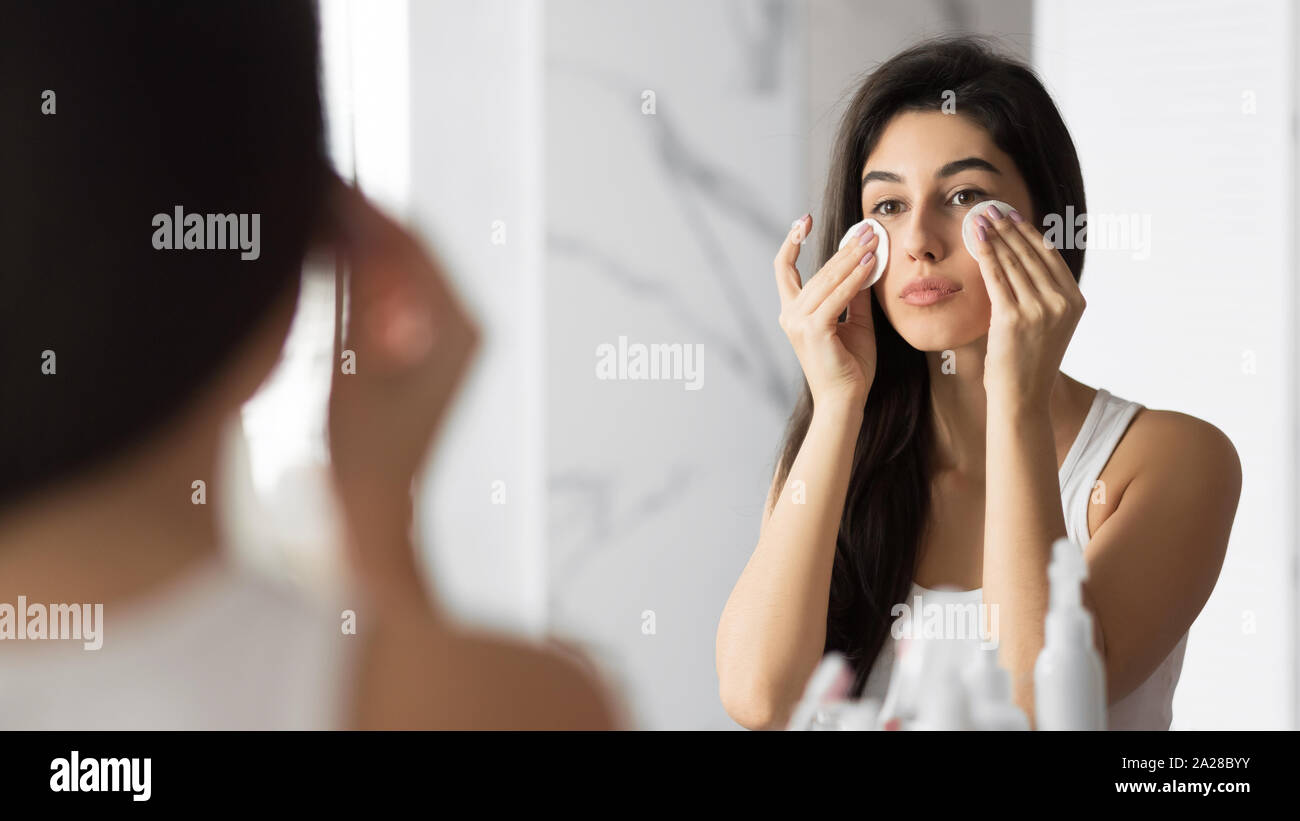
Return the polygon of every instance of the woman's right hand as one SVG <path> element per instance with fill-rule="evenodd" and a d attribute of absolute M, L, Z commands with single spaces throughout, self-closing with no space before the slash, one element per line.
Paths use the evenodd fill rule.
<path fill-rule="evenodd" d="M 457 299 L 438 260 L 413 234 L 381 212 L 356 190 L 338 181 L 332 194 L 336 215 L 337 251 L 346 257 L 351 268 L 350 300 L 345 341 L 356 367 L 348 374 L 335 362 L 329 402 L 328 431 L 333 474 L 350 535 L 348 542 L 353 568 L 381 605 L 425 602 L 417 558 L 408 537 L 413 515 L 412 484 L 432 446 L 479 341 L 478 329 Z"/>
<path fill-rule="evenodd" d="M 876 372 L 877 354 L 869 289 L 863 291 L 862 286 L 876 266 L 874 253 L 879 241 L 869 226 L 828 260 L 824 266 L 803 285 L 796 265 L 803 240 L 811 232 L 812 218 L 809 214 L 794 224 L 773 262 L 781 304 L 779 323 L 789 339 L 803 370 L 816 408 L 827 403 L 846 402 L 856 409 L 862 409 Z M 845 322 L 839 322 L 838 317 L 847 308 L 849 313 Z"/>

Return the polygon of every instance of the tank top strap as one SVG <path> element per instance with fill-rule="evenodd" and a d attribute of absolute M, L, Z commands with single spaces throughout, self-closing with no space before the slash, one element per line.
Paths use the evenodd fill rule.
<path fill-rule="evenodd" d="M 1068 538 L 1083 548 L 1090 540 L 1087 517 L 1089 503 L 1094 491 L 1104 490 L 1096 487 L 1096 482 L 1133 418 L 1144 406 L 1138 403 L 1115 396 L 1103 388 L 1099 388 L 1084 423 L 1061 468 L 1059 478 Z"/>

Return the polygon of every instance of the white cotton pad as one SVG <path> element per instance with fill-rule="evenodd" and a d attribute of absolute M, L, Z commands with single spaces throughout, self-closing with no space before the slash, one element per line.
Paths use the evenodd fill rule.
<path fill-rule="evenodd" d="M 1005 217 L 1014 208 L 1005 202 L 994 200 L 985 200 L 972 207 L 965 217 L 962 224 L 962 237 L 966 248 L 972 257 L 976 257 L 976 247 L 977 237 L 974 231 L 975 227 L 974 218 L 978 215 L 985 213 L 990 207 L 997 207 Z M 990 222 L 992 218 L 986 217 Z"/>
<path fill-rule="evenodd" d="M 874 271 L 870 274 L 861 289 L 866 290 L 876 283 L 882 277 L 889 258 L 889 240 L 888 235 L 883 226 L 876 220 L 872 218 L 867 218 L 853 225 L 846 233 L 839 245 L 839 249 L 843 249 L 851 240 L 856 242 L 855 233 L 864 223 L 871 225 L 875 234 L 879 239 L 876 247 L 874 260 L 875 266 Z"/>

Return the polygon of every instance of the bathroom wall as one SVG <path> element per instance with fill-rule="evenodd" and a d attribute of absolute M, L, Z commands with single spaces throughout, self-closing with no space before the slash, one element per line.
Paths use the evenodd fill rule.
<path fill-rule="evenodd" d="M 1089 304 L 1062 366 L 1070 375 L 1151 407 L 1181 411 L 1216 424 L 1234 442 L 1243 466 L 1243 490 L 1227 555 L 1217 587 L 1192 629 L 1174 705 L 1175 729 L 1274 729 L 1295 727 L 1297 454 L 1296 149 L 1296 6 L 1270 0 L 1230 4 L 1101 1 L 1091 3 L 1037 2 L 1034 55 L 1076 141 L 1085 175 L 1090 215 L 1135 216 L 1150 223 L 1144 240 L 1111 250 L 1090 247 L 1080 286 Z"/>
<path fill-rule="evenodd" d="M 713 666 L 714 631 L 722 605 L 752 543 L 782 418 L 788 410 L 795 374 L 776 320 L 770 261 L 791 220 L 803 213 L 801 152 L 806 20 L 795 3 L 666 1 L 654 5 L 566 1 L 547 3 L 547 424 L 549 528 L 548 617 L 555 630 L 581 637 L 630 689 L 638 721 L 650 728 L 726 727 Z M 687 390 L 686 380 L 634 381 L 597 378 L 597 348 L 620 340 L 700 346 L 703 368 L 699 390 Z"/>
<path fill-rule="evenodd" d="M 544 289 L 547 266 L 541 252 L 546 225 L 542 202 L 544 133 L 542 75 L 543 5 L 535 0 L 493 0 L 459 4 L 441 1 L 410 3 L 411 217 L 443 265 L 458 294 L 480 327 L 483 342 L 436 447 L 436 457 L 421 485 L 417 526 L 434 585 L 446 603 L 466 620 L 537 636 L 545 627 L 546 476 L 543 399 L 547 380 Z"/>

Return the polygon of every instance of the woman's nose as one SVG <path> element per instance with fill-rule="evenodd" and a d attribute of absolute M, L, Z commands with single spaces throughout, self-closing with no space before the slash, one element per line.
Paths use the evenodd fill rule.
<path fill-rule="evenodd" d="M 910 257 L 915 260 L 936 261 L 944 256 L 947 241 L 944 237 L 936 215 L 917 209 L 911 213 L 906 221 L 894 231 L 899 243 L 899 247 Z"/>

